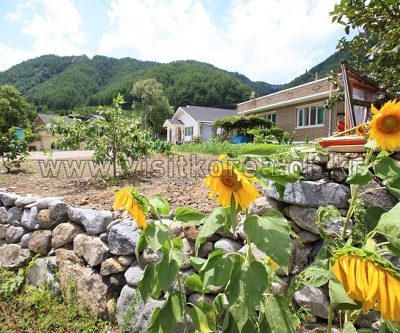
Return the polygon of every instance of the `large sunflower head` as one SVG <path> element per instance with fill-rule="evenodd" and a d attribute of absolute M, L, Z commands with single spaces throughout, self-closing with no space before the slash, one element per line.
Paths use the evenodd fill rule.
<path fill-rule="evenodd" d="M 388 262 L 375 254 L 365 252 L 361 249 L 354 249 L 354 251 L 343 253 L 337 256 L 332 268 L 334 274 L 342 284 L 347 293 L 353 300 L 360 301 L 364 312 L 372 309 L 376 309 L 380 311 L 384 320 L 389 320 L 400 321 L 400 313 L 398 309 L 400 308 L 400 279 L 397 270 Z"/>
<path fill-rule="evenodd" d="M 148 202 L 145 196 L 139 193 L 136 188 L 125 188 L 120 190 L 115 194 L 116 196 L 113 207 L 116 209 L 120 209 L 122 208 L 126 210 L 136 222 L 139 228 L 146 228 L 147 224 L 146 219 L 144 215 L 148 210 Z"/>
<path fill-rule="evenodd" d="M 393 151 L 400 146 L 400 101 L 393 100 L 388 102 L 384 104 L 380 110 L 376 109 L 372 104 L 373 119 L 370 121 L 370 138 L 376 140 L 378 145 L 384 150 Z"/>
<path fill-rule="evenodd" d="M 226 208 L 230 207 L 233 202 L 236 209 L 240 208 L 242 210 L 246 209 L 254 200 L 260 196 L 256 189 L 254 188 L 253 184 L 256 180 L 256 178 L 239 170 L 237 167 L 224 156 L 220 157 L 219 162 L 213 164 L 210 174 L 205 179 L 205 183 L 211 188 L 210 199 L 218 194 L 218 203 Z"/>

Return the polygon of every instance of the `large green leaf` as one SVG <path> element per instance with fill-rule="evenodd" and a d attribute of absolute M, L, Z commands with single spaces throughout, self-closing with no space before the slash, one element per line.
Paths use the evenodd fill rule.
<path fill-rule="evenodd" d="M 389 192 L 393 195 L 398 199 L 400 200 L 400 177 L 398 178 L 392 182 L 388 182 L 386 186 Z"/>
<path fill-rule="evenodd" d="M 154 252 L 158 251 L 168 239 L 169 231 L 168 227 L 163 224 L 158 224 L 153 222 L 149 224 L 145 230 L 143 231 L 145 239 L 147 243 Z"/>
<path fill-rule="evenodd" d="M 265 331 L 262 326 L 262 332 L 269 333 L 292 333 L 296 332 L 296 328 L 300 325 L 300 319 L 296 315 L 294 311 L 283 296 L 275 295 L 269 295 L 264 298 L 261 304 L 260 311 L 265 318 L 265 322 L 268 326 Z"/>
<path fill-rule="evenodd" d="M 394 181 L 400 177 L 400 165 L 393 159 L 387 156 L 376 161 L 374 165 L 374 169 L 375 173 L 376 176 L 389 182 L 393 182 Z"/>
<path fill-rule="evenodd" d="M 329 281 L 329 293 L 331 305 L 333 309 L 344 310 L 352 310 L 360 308 L 360 305 L 352 300 L 347 294 L 343 286 L 336 278 L 332 277 Z"/>
<path fill-rule="evenodd" d="M 253 157 L 262 157 L 269 156 L 275 153 L 277 150 L 281 148 L 279 145 L 273 144 L 261 144 L 252 146 L 251 145 L 243 147 L 240 152 L 240 155 L 248 156 Z"/>
<path fill-rule="evenodd" d="M 214 234 L 217 230 L 225 225 L 226 221 L 226 217 L 224 209 L 220 207 L 218 207 L 207 217 L 204 219 L 204 223 L 197 237 L 195 244 L 195 251 L 197 255 L 200 246 L 206 241 L 208 237 Z"/>
<path fill-rule="evenodd" d="M 290 229 L 288 222 L 280 212 L 275 210 L 271 210 L 262 216 L 258 216 L 254 215 L 248 216 L 244 222 L 244 231 L 249 236 L 251 241 L 262 251 L 274 260 L 287 275 L 288 271 L 291 249 Z"/>
<path fill-rule="evenodd" d="M 327 283 L 331 277 L 331 273 L 329 269 L 329 259 L 319 260 L 314 262 L 300 273 L 296 278 L 296 284 L 303 284 L 308 286 L 319 287 Z"/>
<path fill-rule="evenodd" d="M 169 215 L 170 213 L 170 206 L 168 202 L 159 194 L 157 194 L 149 200 L 149 203 L 152 210 L 159 215 Z"/>
<path fill-rule="evenodd" d="M 236 284 L 237 288 L 234 289 L 238 292 L 237 296 L 235 295 L 234 303 L 232 304 L 233 298 L 229 292 L 229 288 L 227 288 L 227 297 L 230 301 L 232 305 L 229 307 L 229 311 L 233 317 L 240 333 L 241 332 L 249 319 L 256 315 L 255 311 L 264 297 L 263 293 L 267 290 L 269 280 L 267 271 L 265 265 L 257 261 L 252 261 L 242 263 L 242 270 L 238 270 L 239 274 L 232 275 L 231 278 L 230 284 Z"/>
<path fill-rule="evenodd" d="M 346 324 L 344 324 L 342 333 L 357 333 L 357 331 L 352 322 L 348 321 L 346 322 L 344 323 Z"/>
<path fill-rule="evenodd" d="M 372 174 L 369 170 L 368 166 L 363 164 L 357 163 L 351 163 L 350 166 L 349 170 L 349 174 L 346 181 L 350 184 L 365 185 L 369 184 L 373 178 Z"/>
<path fill-rule="evenodd" d="M 203 283 L 199 275 L 197 274 L 192 274 L 194 275 L 189 275 L 185 277 L 184 286 L 190 290 L 196 292 L 202 293 L 204 292 Z"/>
<path fill-rule="evenodd" d="M 233 256 L 225 254 L 222 250 L 218 249 L 213 251 L 199 272 L 202 279 L 204 288 L 208 288 L 212 286 L 222 286 L 226 285 L 229 280 L 232 270 L 234 263 Z"/>
<path fill-rule="evenodd" d="M 154 312 L 151 319 L 151 324 L 148 328 L 148 332 L 161 333 L 168 333 L 173 332 L 179 320 L 182 318 L 186 304 L 184 295 L 180 293 L 172 293 L 161 308 L 157 308 Z"/>
<path fill-rule="evenodd" d="M 400 230 L 399 225 L 400 207 L 400 203 L 399 203 L 389 211 L 381 215 L 381 217 L 377 225 L 374 230 L 379 233 L 386 237 L 390 243 L 390 245 L 400 250 Z"/>
<path fill-rule="evenodd" d="M 175 219 L 180 222 L 187 223 L 201 223 L 201 221 L 206 215 L 202 212 L 186 207 L 178 207 L 175 211 Z"/>
<path fill-rule="evenodd" d="M 163 257 L 161 261 L 157 263 L 155 268 L 160 286 L 162 290 L 167 291 L 174 280 L 180 268 L 183 261 L 183 241 L 179 238 L 174 238 L 171 242 L 171 247 L 169 243 L 165 243 L 162 248 L 163 253 Z"/>
<path fill-rule="evenodd" d="M 193 321 L 196 330 L 203 333 L 214 332 L 216 331 L 216 320 L 217 316 L 212 306 L 208 305 L 208 304 L 203 302 L 199 302 L 198 305 L 191 308 L 189 314 Z"/>
<path fill-rule="evenodd" d="M 138 288 L 142 298 L 143 302 L 146 302 L 148 298 L 152 295 L 158 294 L 155 296 L 158 296 L 159 290 L 160 289 L 157 277 L 156 268 L 154 263 L 153 263 L 146 266 L 143 277 L 138 283 Z"/>

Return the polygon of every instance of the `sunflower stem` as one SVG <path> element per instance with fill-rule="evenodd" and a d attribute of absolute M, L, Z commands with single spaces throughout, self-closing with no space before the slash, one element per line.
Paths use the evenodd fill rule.
<path fill-rule="evenodd" d="M 184 333 L 188 333 L 189 331 L 189 326 L 187 318 L 186 305 L 186 304 L 183 305 L 184 315 L 183 313 L 184 320 L 185 330 L 184 328 Z M 181 294 L 185 296 L 181 279 L 179 272 L 179 270 L 177 274 L 178 287 Z M 186 301 L 186 298 L 185 299 Z"/>
<path fill-rule="evenodd" d="M 331 306 L 329 306 L 328 319 L 327 333 L 331 333 L 332 331 L 333 314 L 333 310 Z"/>
<path fill-rule="evenodd" d="M 355 210 L 356 206 L 357 199 L 358 199 L 360 195 L 359 193 L 360 189 L 360 185 L 356 184 L 353 188 L 352 195 L 348 212 L 347 212 L 345 220 L 343 224 L 343 228 L 341 238 L 343 241 L 346 237 L 346 234 L 347 226 Z M 368 150 L 365 157 L 364 164 L 369 166 L 373 152 L 372 150 Z"/>

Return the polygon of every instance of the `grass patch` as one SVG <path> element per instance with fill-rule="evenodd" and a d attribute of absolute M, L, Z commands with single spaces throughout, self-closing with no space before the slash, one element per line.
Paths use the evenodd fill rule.
<path fill-rule="evenodd" d="M 176 152 L 195 153 L 209 154 L 219 156 L 217 155 L 226 154 L 230 157 L 238 157 L 239 153 L 242 148 L 248 145 L 253 145 L 252 143 L 234 144 L 227 141 L 219 141 L 211 139 L 209 141 L 201 143 L 190 142 L 179 145 L 173 145 L 172 150 Z"/>
<path fill-rule="evenodd" d="M 94 316 L 86 309 L 83 309 L 78 306 L 79 302 L 73 302 L 68 304 L 59 296 L 54 294 L 45 287 L 35 287 L 27 285 L 21 289 L 19 287 L 20 281 L 15 281 L 16 274 L 0 268 L 0 284 L 9 286 L 0 294 L 0 333 L 11 332 L 85 332 L 109 332 L 112 327 L 110 323 Z"/>

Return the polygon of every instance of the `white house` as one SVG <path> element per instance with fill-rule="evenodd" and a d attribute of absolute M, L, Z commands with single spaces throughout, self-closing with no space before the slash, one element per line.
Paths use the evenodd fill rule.
<path fill-rule="evenodd" d="M 188 106 L 184 107 L 179 107 L 171 119 L 167 119 L 162 126 L 167 128 L 167 141 L 174 144 L 192 140 L 195 137 L 200 137 L 204 140 L 208 140 L 216 133 L 216 129 L 214 127 L 214 121 L 231 116 L 237 115 L 237 111 L 232 109 L 225 109 L 194 106 Z"/>

